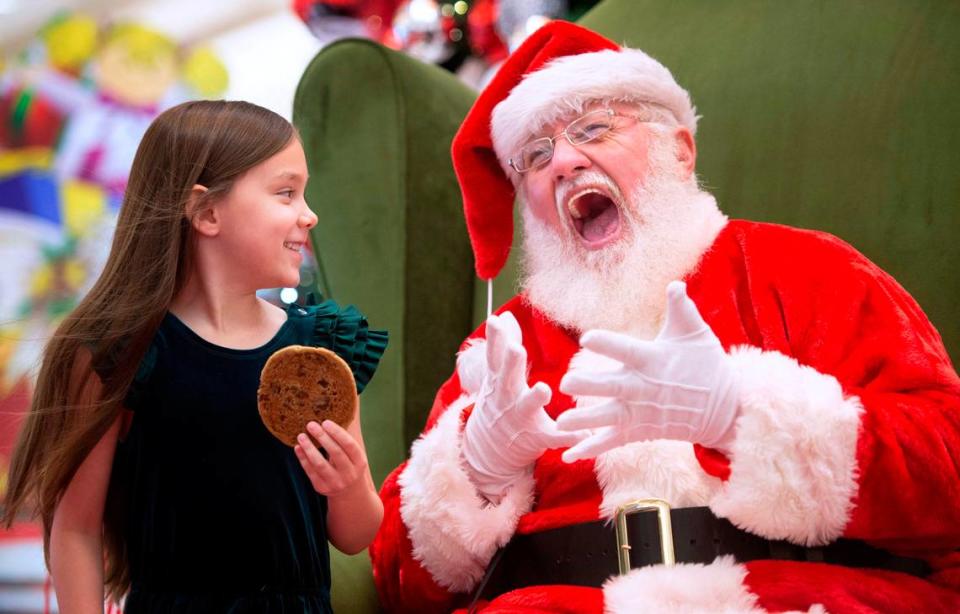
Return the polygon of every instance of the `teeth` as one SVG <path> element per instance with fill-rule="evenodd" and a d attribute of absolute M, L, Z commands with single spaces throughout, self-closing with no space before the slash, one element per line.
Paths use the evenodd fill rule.
<path fill-rule="evenodd" d="M 284 242 L 283 245 L 286 248 L 295 251 L 299 251 L 301 243 Z"/>
<path fill-rule="evenodd" d="M 567 200 L 567 208 L 569 213 L 573 219 L 581 219 L 584 217 L 577 206 L 574 204 L 577 199 L 587 194 L 594 193 L 604 195 L 604 193 L 600 190 L 591 188 L 576 193 Z"/>

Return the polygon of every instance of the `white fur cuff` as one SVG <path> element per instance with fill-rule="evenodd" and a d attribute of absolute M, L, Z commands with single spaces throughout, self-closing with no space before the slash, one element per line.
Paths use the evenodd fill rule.
<path fill-rule="evenodd" d="M 730 357 L 741 376 L 740 411 L 730 455 L 732 475 L 709 505 L 714 512 L 746 530 L 770 539 L 784 539 L 803 545 L 825 544 L 840 536 L 848 521 L 858 487 L 857 478 L 856 447 L 862 406 L 857 397 L 844 398 L 839 381 L 778 352 L 763 352 L 757 348 L 741 347 L 732 351 Z"/>
<path fill-rule="evenodd" d="M 497 506 L 488 506 L 476 492 L 460 462 L 461 433 L 460 414 L 472 401 L 471 397 L 464 395 L 448 407 L 434 428 L 415 442 L 412 447 L 410 460 L 398 480 L 401 492 L 401 514 L 413 546 L 413 555 L 433 577 L 438 584 L 452 591 L 463 592 L 471 590 L 481 578 L 493 554 L 511 538 L 521 515 L 533 508 L 534 478 L 527 474 L 513 486 Z"/>

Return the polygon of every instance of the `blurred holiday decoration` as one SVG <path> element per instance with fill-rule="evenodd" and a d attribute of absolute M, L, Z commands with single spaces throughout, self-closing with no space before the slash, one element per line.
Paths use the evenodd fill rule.
<path fill-rule="evenodd" d="M 195 15 L 173 16 L 167 1 L 156 11 L 145 3 L 113 12 L 127 17 L 108 25 L 81 13 L 62 13 L 48 22 L 14 55 L 0 57 L 0 500 L 7 490 L 6 475 L 16 436 L 28 406 L 44 345 L 56 327 L 96 280 L 108 255 L 116 218 L 135 151 L 146 128 L 159 112 L 184 100 L 223 97 L 230 79 L 224 62 L 213 49 L 222 34 L 271 16 L 265 3 L 246 3 L 220 22 L 209 10 L 203 27 Z M 10 531 L 0 530 L 0 611 L 32 612 L 56 611 L 44 563 L 39 524 L 25 520 Z M 304 265 L 301 287 L 267 292 L 270 300 L 307 300 L 307 290 L 316 286 L 317 271 Z M 281 9 L 284 19 L 300 25 Z"/>
<path fill-rule="evenodd" d="M 0 288 L 0 398 L 34 374 L 42 346 L 55 324 L 75 306 L 78 299 L 88 288 L 104 263 L 119 199 L 95 184 L 76 180 L 58 181 L 48 168 L 25 166 L 22 170 L 0 177 L 0 260 L 3 264 Z"/>
<path fill-rule="evenodd" d="M 539 27 L 553 19 L 575 20 L 599 0 L 365 0 L 293 0 L 292 8 L 322 42 L 328 43 L 339 38 L 361 36 L 373 39 L 389 47 L 403 51 L 425 62 L 435 64 L 456 73 L 471 86 L 479 87 L 512 49 Z"/>
<path fill-rule="evenodd" d="M 472 53 L 489 64 L 497 63 L 505 59 L 509 51 L 505 43 L 506 39 L 498 32 L 498 13 L 503 10 L 504 4 L 491 0 L 475 0 L 471 3 L 457 2 L 452 5 L 455 13 L 459 5 L 464 5 L 467 19 L 467 32 Z"/>
<path fill-rule="evenodd" d="M 34 88 L 20 84 L 0 88 L 0 149 L 39 147 L 53 150 L 63 124 L 63 114 L 43 96 L 39 96 Z"/>
<path fill-rule="evenodd" d="M 445 21 L 442 17 L 439 4 L 434 0 L 408 0 L 403 3 L 394 16 L 393 25 L 393 35 L 400 48 L 420 60 L 428 63 L 451 66 L 455 64 L 454 56 L 463 56 L 464 50 L 462 30 L 458 30 L 459 34 L 452 37 L 445 31 L 444 24 L 454 24 L 449 16 Z M 462 57 L 456 58 L 462 61 Z"/>
<path fill-rule="evenodd" d="M 497 17 L 497 31 L 508 46 L 511 51 L 520 45 L 527 37 L 543 25 L 554 19 L 566 18 L 569 4 L 566 0 L 507 0 L 499 3 L 499 13 Z"/>
<path fill-rule="evenodd" d="M 207 47 L 199 47 L 187 56 L 183 63 L 181 71 L 181 78 L 186 86 L 201 98 L 215 98 L 223 95 L 227 88 L 229 80 L 228 73 L 225 67 L 213 50 Z"/>
<path fill-rule="evenodd" d="M 399 4 L 399 0 L 293 0 L 292 9 L 307 26 L 315 37 L 325 44 L 347 37 L 363 37 L 381 40 L 393 17 L 384 19 L 385 14 L 392 16 Z"/>
<path fill-rule="evenodd" d="M 50 66 L 59 71 L 76 76 L 95 52 L 98 38 L 98 27 L 96 21 L 89 16 L 78 14 L 63 13 L 53 18 L 41 31 L 38 36 L 46 52 L 46 59 Z"/>
<path fill-rule="evenodd" d="M 43 345 L 57 325 L 93 283 L 106 260 L 117 213 L 136 147 L 150 122 L 163 109 L 186 99 L 221 96 L 229 79 L 222 63 L 207 47 L 180 48 L 175 40 L 143 24 L 122 23 L 103 28 L 89 16 L 66 12 L 49 21 L 17 57 L 6 57 L 0 68 L 0 308 L 0 498 L 4 493 L 6 468 L 18 424 L 28 404 Z"/>
<path fill-rule="evenodd" d="M 24 67 L 22 87 L 37 100 L 38 114 L 46 107 L 66 118 L 59 136 L 53 169 L 58 180 L 79 179 L 100 185 L 112 194 L 122 194 L 131 163 L 140 139 L 153 117 L 165 108 L 192 97 L 218 95 L 226 86 L 226 73 L 212 54 L 200 48 L 184 59 L 174 40 L 146 26 L 130 23 L 118 24 L 107 30 L 88 61 L 76 76 L 76 59 L 84 55 L 69 42 L 75 31 L 80 30 L 85 34 L 79 47 L 87 49 L 91 46 L 80 18 L 58 18 L 62 25 L 45 29 L 40 41 L 47 58 L 62 57 L 62 63 L 49 62 Z"/>

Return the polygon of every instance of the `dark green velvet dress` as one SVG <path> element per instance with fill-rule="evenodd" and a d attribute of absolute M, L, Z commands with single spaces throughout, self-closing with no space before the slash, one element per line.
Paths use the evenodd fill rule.
<path fill-rule="evenodd" d="M 292 344 L 331 348 L 351 366 L 360 391 L 373 375 L 388 339 L 385 332 L 368 330 L 366 321 L 354 307 L 342 309 L 329 300 L 317 306 L 288 308 L 288 319 L 272 340 L 258 349 L 242 350 L 225 349 L 205 341 L 170 313 L 160 327 L 126 400 L 134 414 L 129 433 L 118 446 L 112 479 L 122 495 L 132 586 L 125 604 L 125 612 L 234 612 L 329 612 L 331 579 L 326 530 L 327 499 L 315 492 L 291 449 L 277 440 L 264 428 L 258 413 L 256 395 L 261 369 L 273 351 Z"/>

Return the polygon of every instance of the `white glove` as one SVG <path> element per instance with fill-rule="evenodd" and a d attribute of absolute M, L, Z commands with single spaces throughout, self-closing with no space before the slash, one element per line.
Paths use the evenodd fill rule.
<path fill-rule="evenodd" d="M 515 480 L 531 469 L 536 460 L 548 449 L 568 446 L 582 439 L 580 434 L 559 432 L 554 420 L 549 417 L 544 409 L 551 397 L 551 389 L 541 381 L 530 388 L 526 381 L 526 352 L 521 342 L 522 336 L 519 325 L 511 313 L 506 312 L 499 316 L 491 314 L 486 323 L 486 349 L 487 367 L 486 374 L 473 410 L 466 424 L 463 435 L 462 452 L 471 481 L 484 497 L 496 503 Z"/>
<path fill-rule="evenodd" d="M 606 451 L 632 442 L 659 439 L 684 440 L 727 451 L 734 435 L 733 425 L 738 414 L 738 375 L 715 334 L 704 321 L 692 300 L 687 296 L 685 283 L 674 281 L 667 286 L 666 322 L 655 339 L 648 341 L 604 330 L 587 331 L 580 340 L 583 347 L 621 362 L 621 369 L 611 372 L 593 372 L 582 369 L 569 370 L 561 382 L 560 390 L 567 394 L 606 397 L 610 399 L 593 406 L 567 411 L 557 419 L 558 428 L 565 430 L 599 429 L 563 454 L 563 460 L 567 462 L 596 456 Z"/>

